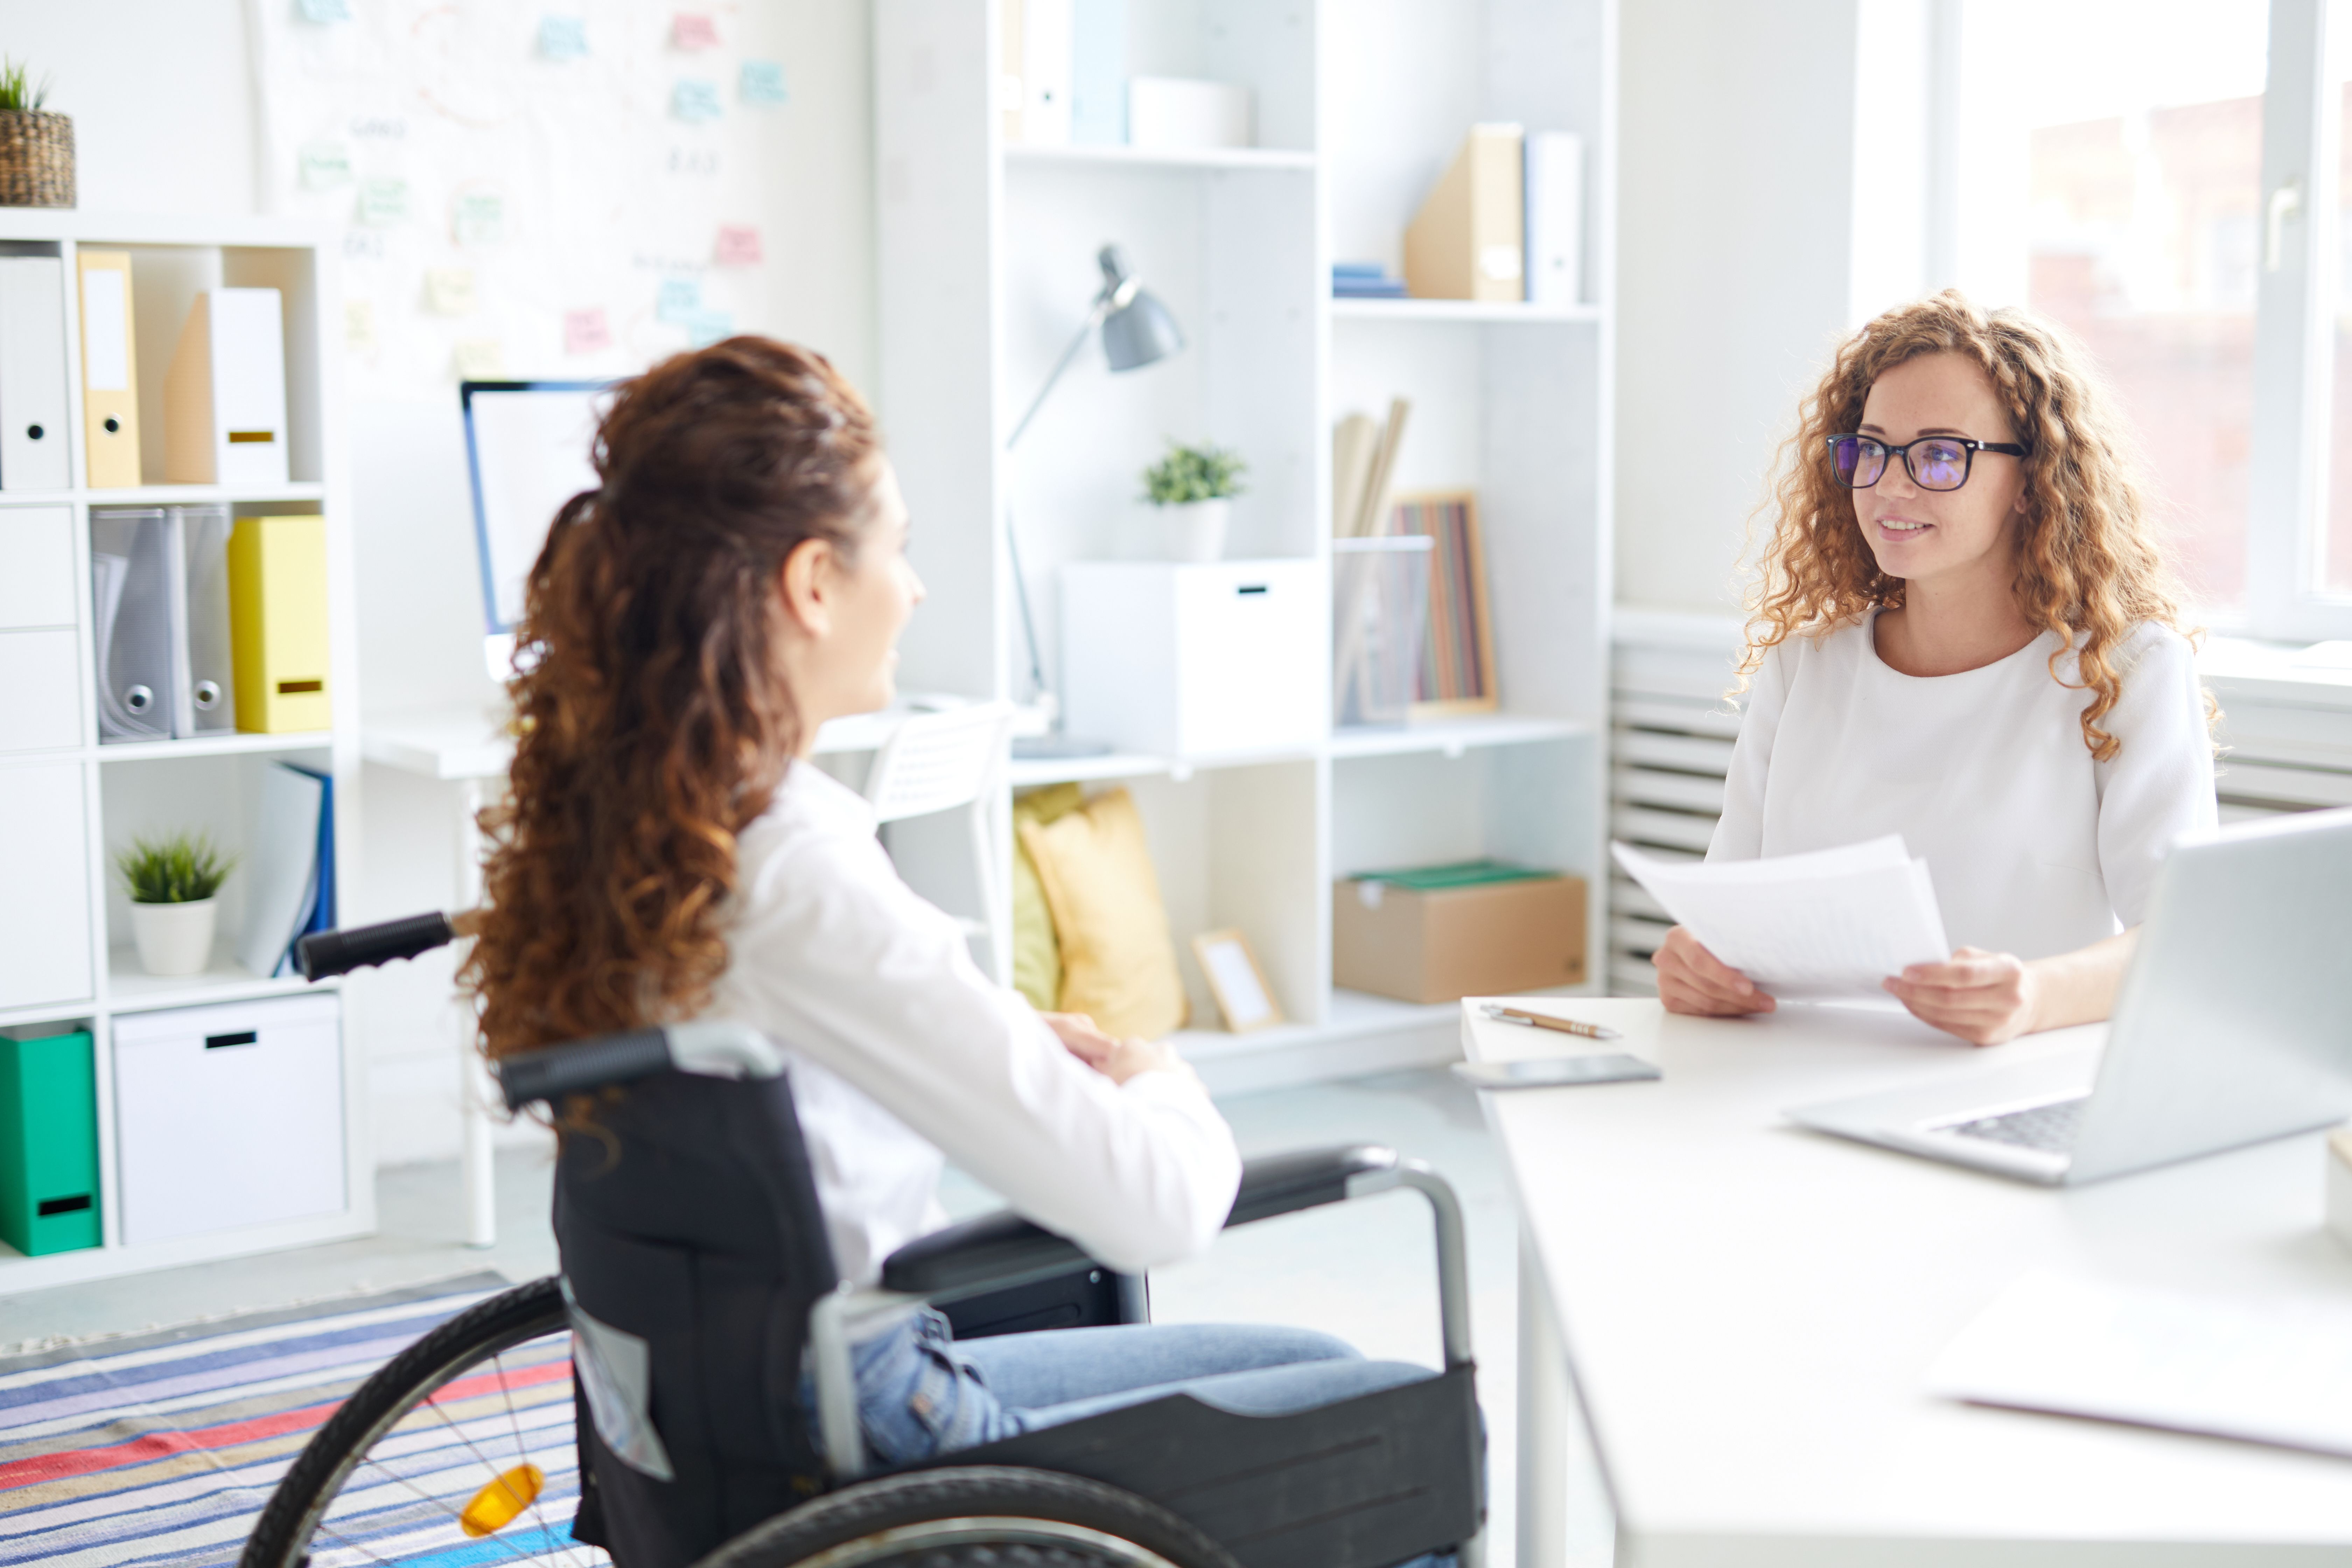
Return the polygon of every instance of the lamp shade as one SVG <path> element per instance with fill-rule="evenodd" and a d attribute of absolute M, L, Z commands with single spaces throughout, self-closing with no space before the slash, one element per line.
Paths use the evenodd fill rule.
<path fill-rule="evenodd" d="M 1102 322 L 1103 343 L 1109 368 L 1114 372 L 1122 372 L 1151 364 L 1185 348 L 1185 339 L 1171 312 L 1155 297 L 1142 289 L 1122 251 L 1115 245 L 1105 245 L 1098 253 L 1097 261 L 1104 279 L 1104 293 L 1097 299 L 1111 305 Z"/>

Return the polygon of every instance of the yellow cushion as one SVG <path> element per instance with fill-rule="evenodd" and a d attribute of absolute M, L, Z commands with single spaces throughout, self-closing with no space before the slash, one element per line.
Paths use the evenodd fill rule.
<path fill-rule="evenodd" d="M 1057 1008 L 1063 970 L 1054 926 L 1034 862 L 1017 833 L 1013 848 L 1012 970 L 1013 986 L 1042 1012 Z M 1076 783 L 1064 783 L 1016 796 L 1013 809 L 1014 822 L 1045 825 L 1055 821 L 1083 803 L 1083 789 Z"/>
<path fill-rule="evenodd" d="M 1090 1015 L 1103 1031 L 1116 1037 L 1163 1037 L 1183 1025 L 1188 1010 L 1170 931 L 1139 815 L 1128 790 L 1118 787 L 1048 824 L 1021 822 L 1018 833 L 1034 861 L 1055 931 L 1063 969 L 1060 1010 Z"/>

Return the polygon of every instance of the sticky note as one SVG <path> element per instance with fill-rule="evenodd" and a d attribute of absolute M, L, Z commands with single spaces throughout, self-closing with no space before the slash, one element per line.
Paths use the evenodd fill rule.
<path fill-rule="evenodd" d="M 671 107 L 674 118 L 689 122 L 706 122 L 720 119 L 722 109 L 719 89 L 715 82 L 698 79 L 680 79 L 674 86 Z"/>
<path fill-rule="evenodd" d="M 299 0 L 299 10 L 304 20 L 313 24 L 329 24 L 352 20 L 347 0 Z"/>
<path fill-rule="evenodd" d="M 496 194 L 481 193 L 461 193 L 457 198 L 453 225 L 455 240 L 462 247 L 477 247 L 498 245 L 503 238 L 503 197 Z"/>
<path fill-rule="evenodd" d="M 454 316 L 472 314 L 478 306 L 475 273 L 467 268 L 436 268 L 427 269 L 425 278 L 425 299 L 429 309 L 438 314 Z"/>
<path fill-rule="evenodd" d="M 320 190 L 349 184 L 353 177 L 346 146 L 339 142 L 321 141 L 304 143 L 298 155 L 298 175 L 300 187 L 305 190 Z"/>
<path fill-rule="evenodd" d="M 344 310 L 345 340 L 348 350 L 356 354 L 372 355 L 376 350 L 378 343 L 373 301 L 366 299 L 346 300 Z"/>
<path fill-rule="evenodd" d="M 603 350 L 610 346 L 611 340 L 605 312 L 601 307 L 564 311 L 564 344 L 567 354 L 583 354 Z"/>
<path fill-rule="evenodd" d="M 460 339 L 454 346 L 454 357 L 457 370 L 462 380 L 504 380 L 504 364 L 501 344 L 496 338 Z"/>
<path fill-rule="evenodd" d="M 395 178 L 372 178 L 361 184 L 356 218 L 362 224 L 376 226 L 395 225 L 407 221 L 409 207 L 409 188 L 405 180 Z"/>
<path fill-rule="evenodd" d="M 680 12 L 674 15 L 670 37 L 671 47 L 678 50 L 694 51 L 719 47 L 719 41 L 712 16 L 707 14 Z"/>
<path fill-rule="evenodd" d="M 589 52 L 584 16 L 550 13 L 541 18 L 537 37 L 537 50 L 540 58 L 550 61 L 562 62 L 585 58 Z"/>
<path fill-rule="evenodd" d="M 760 231 L 755 226 L 721 225 L 717 229 L 714 259 L 717 264 L 724 266 L 754 265 L 763 260 Z"/>
<path fill-rule="evenodd" d="M 672 278 L 661 279 L 656 310 L 656 319 L 667 323 L 685 325 L 701 310 L 700 281 L 690 278 Z"/>
<path fill-rule="evenodd" d="M 709 309 L 693 311 L 686 322 L 690 343 L 698 347 L 719 341 L 733 334 L 733 320 L 731 312 L 721 310 Z"/>
<path fill-rule="evenodd" d="M 782 65 L 779 61 L 748 58 L 741 63 L 738 93 L 744 103 L 755 105 L 778 105 L 789 101 Z"/>

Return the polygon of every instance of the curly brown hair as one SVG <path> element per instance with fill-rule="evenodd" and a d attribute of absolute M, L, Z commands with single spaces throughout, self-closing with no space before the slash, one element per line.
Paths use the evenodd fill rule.
<path fill-rule="evenodd" d="M 2060 327 L 2021 309 L 1982 311 L 1957 289 L 1880 314 L 1840 345 L 1830 369 L 1800 407 L 1798 429 L 1782 449 L 1757 579 L 1748 597 L 1748 646 L 1739 671 L 1743 686 L 1768 649 L 1792 636 L 1824 634 L 1876 606 L 1897 609 L 1905 601 L 1905 581 L 1882 574 L 1860 526 L 1853 492 L 1836 479 L 1828 437 L 1857 428 L 1872 385 L 1886 370 L 1935 353 L 1961 354 L 1986 372 L 2028 454 L 2023 459 L 2025 512 L 2018 519 L 2012 589 L 2018 608 L 2030 625 L 2058 635 L 2063 647 L 2049 661 L 2054 679 L 2070 650 L 2077 664 L 2074 686 L 2094 692 L 2079 720 L 2087 747 L 2103 763 L 2118 753 L 2119 741 L 2097 724 L 2119 700 L 2122 678 L 2110 655 L 2137 625 L 2150 621 L 2179 630 L 2179 592 L 2150 513 L 2149 493 L 2130 427 L 2084 349 Z"/>
<path fill-rule="evenodd" d="M 508 796 L 484 812 L 487 908 L 459 983 L 478 1001 L 483 1048 L 493 1057 L 693 1014 L 729 963 L 721 911 L 737 883 L 736 837 L 766 809 L 797 748 L 802 722 L 778 668 L 776 582 L 785 558 L 805 540 L 824 539 L 853 558 L 874 500 L 881 443 L 866 404 L 823 356 L 796 346 L 747 335 L 671 358 L 618 386 L 593 445 L 599 486 L 565 502 L 530 574 L 510 683 L 518 739 Z"/>

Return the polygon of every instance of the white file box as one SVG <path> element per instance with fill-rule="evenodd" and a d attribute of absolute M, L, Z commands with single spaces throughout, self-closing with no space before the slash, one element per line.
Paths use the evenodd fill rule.
<path fill-rule="evenodd" d="M 90 868 L 86 834 L 84 768 L 70 762 L 0 766 L 0 1011 L 48 1004 L 82 1002 L 93 994 Z"/>
<path fill-rule="evenodd" d="M 278 289 L 224 287 L 198 294 L 180 338 L 165 383 L 165 478 L 168 482 L 236 485 L 284 484 L 289 476 L 282 305 Z"/>
<path fill-rule="evenodd" d="M 1073 563 L 1062 568 L 1061 602 L 1063 689 L 1067 732 L 1137 751 L 1184 757 L 1305 748 L 1323 734 L 1327 696 L 1323 580 L 1316 563 L 1307 559 L 1248 562 Z"/>
<path fill-rule="evenodd" d="M 0 491 L 64 490 L 72 484 L 68 429 L 67 346 L 62 260 L 58 256 L 0 256 Z"/>
<path fill-rule="evenodd" d="M 123 1242 L 136 1244 L 341 1213 L 347 1208 L 343 1101 L 338 996 L 325 993 L 118 1016 L 112 1028 L 119 1181 L 118 1208 Z"/>

